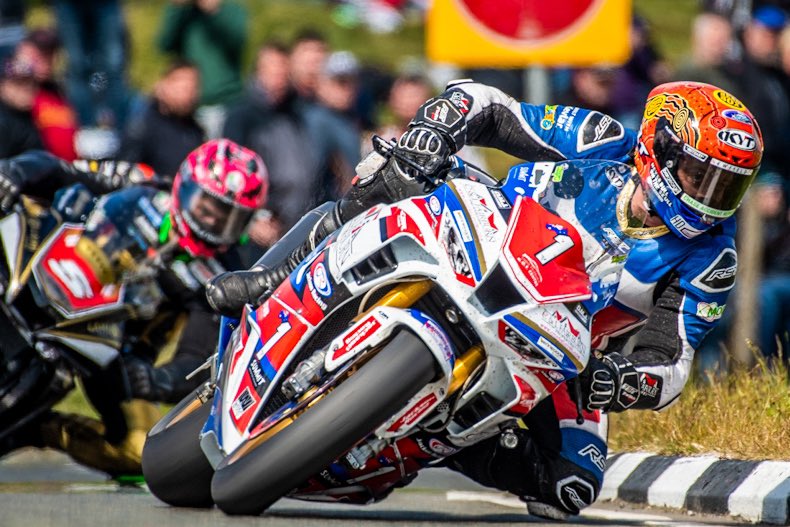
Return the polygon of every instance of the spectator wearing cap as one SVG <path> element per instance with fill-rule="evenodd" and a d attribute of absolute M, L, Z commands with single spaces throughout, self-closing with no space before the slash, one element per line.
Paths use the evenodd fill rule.
<path fill-rule="evenodd" d="M 32 68 L 28 65 L 10 58 L 6 60 L 0 73 L 0 128 L 3 132 L 0 141 L 0 159 L 11 157 L 32 149 L 42 149 L 43 145 L 37 128 L 33 120 L 32 112 L 37 90 L 37 85 Z"/>
<path fill-rule="evenodd" d="M 55 79 L 55 61 L 59 46 L 59 40 L 54 30 L 41 28 L 31 31 L 17 46 L 14 55 L 16 61 L 29 65 L 38 84 L 38 89 L 32 109 L 33 120 L 40 133 L 45 149 L 57 156 L 68 161 L 76 160 L 75 140 L 78 124 L 76 113 L 66 97 L 61 87 Z"/>
<path fill-rule="evenodd" d="M 144 163 L 152 167 L 157 174 L 170 178 L 174 177 L 181 163 L 189 153 L 203 143 L 205 134 L 193 116 L 200 96 L 200 81 L 199 72 L 195 65 L 185 61 L 177 60 L 171 64 L 157 82 L 152 95 L 148 100 L 143 111 L 131 117 L 122 138 L 118 157 L 127 161 Z"/>
<path fill-rule="evenodd" d="M 786 177 L 790 177 L 790 132 L 790 92 L 787 91 L 786 76 L 780 67 L 779 35 L 787 24 L 787 16 L 783 10 L 773 6 L 764 6 L 755 11 L 751 20 L 744 29 L 743 34 L 744 55 L 741 79 L 741 94 L 743 101 L 750 109 L 760 124 L 765 142 L 765 151 L 763 161 L 764 169 L 779 171 Z"/>

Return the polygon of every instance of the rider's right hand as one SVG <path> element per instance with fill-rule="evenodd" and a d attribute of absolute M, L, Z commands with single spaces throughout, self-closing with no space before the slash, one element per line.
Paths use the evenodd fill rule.
<path fill-rule="evenodd" d="M 20 195 L 21 191 L 22 182 L 19 176 L 15 172 L 7 160 L 0 160 L 0 208 L 7 212 L 17 201 Z"/>
<path fill-rule="evenodd" d="M 439 130 L 424 125 L 416 125 L 405 132 L 398 141 L 396 148 L 395 167 L 400 175 L 413 180 L 419 171 L 431 176 L 447 164 L 452 152 L 451 147 L 452 143 L 451 139 Z M 411 164 L 403 161 L 397 157 L 406 158 Z M 414 164 L 420 170 L 415 170 Z"/>

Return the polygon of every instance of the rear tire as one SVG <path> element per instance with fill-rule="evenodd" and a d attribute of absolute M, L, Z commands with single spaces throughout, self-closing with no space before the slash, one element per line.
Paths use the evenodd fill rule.
<path fill-rule="evenodd" d="M 421 389 L 435 377 L 437 366 L 434 358 L 423 342 L 411 333 L 403 331 L 351 376 L 281 431 L 231 464 L 225 459 L 217 468 L 212 481 L 212 495 L 219 508 L 229 514 L 259 515 L 273 503 L 303 482 L 326 467 L 398 411 Z"/>
<path fill-rule="evenodd" d="M 181 507 L 208 508 L 213 506 L 211 495 L 211 480 L 214 472 L 200 446 L 199 435 L 209 415 L 212 406 L 209 401 L 196 408 L 176 422 L 172 423 L 196 397 L 194 393 L 183 400 L 175 407 L 150 431 L 145 443 L 142 456 L 142 467 L 145 480 L 151 492 L 160 500 L 170 505 Z"/>

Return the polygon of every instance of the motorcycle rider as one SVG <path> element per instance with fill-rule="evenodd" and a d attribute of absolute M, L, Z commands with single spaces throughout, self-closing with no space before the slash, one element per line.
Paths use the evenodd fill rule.
<path fill-rule="evenodd" d="M 424 103 L 395 147 L 410 163 L 393 158 L 380 170 L 360 173 L 346 196 L 316 226 L 309 237 L 278 267 L 225 274 L 215 278 L 207 287 L 208 302 L 218 311 L 235 317 L 244 302 L 256 303 L 271 292 L 320 241 L 351 218 L 377 203 L 394 201 L 425 193 L 424 182 L 414 177 L 414 163 L 429 173 L 446 166 L 451 155 L 465 145 L 495 147 L 521 159 L 557 162 L 578 158 L 609 160 L 632 165 L 631 174 L 605 167 L 602 179 L 620 189 L 616 215 L 623 231 L 637 240 L 628 257 L 613 305 L 596 314 L 593 324 L 593 345 L 604 354 L 591 359 L 579 381 L 585 408 L 583 425 L 576 422 L 577 408 L 564 384 L 525 417 L 526 430 L 517 429 L 518 444 L 495 437 L 467 448 L 447 460 L 447 465 L 486 485 L 507 490 L 525 498 L 531 513 L 559 519 L 575 514 L 596 500 L 605 469 L 607 425 L 605 412 L 633 409 L 664 409 L 678 397 L 688 377 L 696 347 L 721 316 L 737 270 L 734 213 L 758 170 L 763 151 L 762 134 L 751 112 L 728 92 L 703 83 L 679 82 L 659 85 L 650 92 L 639 131 L 628 130 L 606 114 L 574 107 L 521 104 L 495 88 L 466 80 L 451 83 L 443 94 Z M 561 174 L 548 183 L 572 197 L 579 195 L 583 182 L 572 182 Z M 631 354 L 620 353 L 626 338 L 638 332 Z"/>
<path fill-rule="evenodd" d="M 238 245 L 252 215 L 265 204 L 268 188 L 268 172 L 263 160 L 255 153 L 228 140 L 214 140 L 201 145 L 186 157 L 174 179 L 170 193 L 151 187 L 131 189 L 141 195 L 130 203 L 139 204 L 145 201 L 136 220 L 148 222 L 155 239 L 147 241 L 162 249 L 167 245 L 172 251 L 159 268 L 156 281 L 164 296 L 153 318 L 126 321 L 124 338 L 130 348 L 125 357 L 126 380 L 132 398 L 176 403 L 204 380 L 199 376 L 188 381 L 184 378 L 206 361 L 218 334 L 219 318 L 206 303 L 204 285 L 210 277 L 227 269 L 239 269 L 240 262 L 233 249 Z M 51 412 L 43 422 L 27 430 L 27 439 L 35 446 L 46 446 L 64 450 L 79 462 L 112 474 L 141 474 L 140 459 L 147 430 L 161 417 L 155 406 L 134 400 L 129 402 L 108 401 L 107 379 L 83 378 L 86 393 L 103 420 Z M 69 184 L 81 183 L 94 193 L 103 194 L 136 184 L 134 165 L 115 161 L 67 163 L 42 151 L 33 151 L 0 162 L 0 194 L 3 206 L 8 207 L 22 194 L 51 200 L 57 190 Z M 155 368 L 153 363 L 178 319 L 185 319 L 182 332 L 172 361 Z"/>

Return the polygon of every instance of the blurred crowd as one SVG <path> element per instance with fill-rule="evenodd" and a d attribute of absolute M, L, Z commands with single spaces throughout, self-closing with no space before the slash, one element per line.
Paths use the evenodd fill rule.
<path fill-rule="evenodd" d="M 0 126 L 5 132 L 0 147 L 0 158 L 10 157 L 31 148 L 44 148 L 65 159 L 111 157 L 148 164 L 160 174 L 173 177 L 187 153 L 209 138 L 228 137 L 260 153 L 269 168 L 271 185 L 269 208 L 257 215 L 250 229 L 250 260 L 268 247 L 316 203 L 338 197 L 351 182 L 355 166 L 374 133 L 389 139 L 401 135 L 420 104 L 443 88 L 436 80 L 465 75 L 496 86 L 519 99 L 528 99 L 521 70 L 447 71 L 412 62 L 393 72 L 362 64 L 351 50 L 335 49 L 320 31 L 304 31 L 288 42 L 268 41 L 255 51 L 251 72 L 243 72 L 243 60 L 251 41 L 246 4 L 235 0 L 168 0 L 160 17 L 156 46 L 170 58 L 149 94 L 138 94 L 127 82 L 129 51 L 127 28 L 120 0 L 51 0 L 57 27 L 26 29 L 24 0 L 0 0 Z M 786 343 L 790 312 L 790 226 L 786 196 L 790 179 L 790 35 L 789 2 L 705 0 L 698 15 L 690 23 L 690 54 L 679 64 L 671 65 L 654 45 L 649 23 L 636 15 L 631 28 L 631 58 L 621 67 L 551 70 L 550 79 L 553 102 L 595 109 L 612 115 L 630 127 L 638 127 L 647 92 L 657 84 L 675 79 L 712 83 L 739 96 L 759 119 L 765 139 L 766 155 L 754 195 L 764 222 L 764 248 L 759 347 L 767 355 L 777 355 Z M 399 0 L 334 0 L 331 22 L 351 29 L 363 25 L 374 32 L 394 31 L 403 21 L 405 11 L 422 12 L 428 2 Z M 728 329 L 725 322 L 720 333 L 709 338 L 708 358 L 715 357 Z M 732 306 L 723 315 L 726 323 L 731 319 Z"/>

